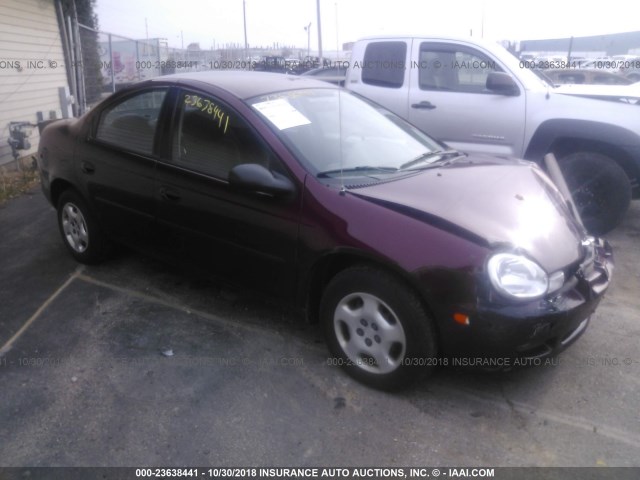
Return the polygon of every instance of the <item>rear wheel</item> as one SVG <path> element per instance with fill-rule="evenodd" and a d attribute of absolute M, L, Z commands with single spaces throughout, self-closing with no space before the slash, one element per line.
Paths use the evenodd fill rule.
<path fill-rule="evenodd" d="M 64 243 L 71 254 L 77 261 L 87 264 L 95 264 L 103 260 L 108 250 L 109 245 L 93 216 L 81 196 L 71 189 L 61 194 L 58 203 L 58 224 Z"/>
<path fill-rule="evenodd" d="M 348 269 L 338 274 L 328 285 L 321 300 L 320 315 L 327 343 L 335 364 L 342 366 L 351 376 L 369 386 L 384 390 L 396 390 L 407 386 L 415 381 L 428 375 L 437 363 L 436 337 L 431 320 L 415 293 L 393 276 L 381 270 L 363 266 Z"/>
<path fill-rule="evenodd" d="M 631 198 L 631 187 L 629 179 L 623 169 L 611 158 L 599 153 L 583 152 L 577 152 L 566 156 L 560 160 L 559 164 L 582 220 L 588 232 L 596 235 L 600 235 L 608 232 L 618 225 L 629 207 Z"/>

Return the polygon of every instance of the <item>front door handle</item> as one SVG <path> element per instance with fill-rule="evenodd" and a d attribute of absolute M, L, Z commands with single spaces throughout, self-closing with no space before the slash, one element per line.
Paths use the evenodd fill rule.
<path fill-rule="evenodd" d="M 87 174 L 91 174 L 95 173 L 95 166 L 91 163 L 87 161 L 82 161 L 81 164 L 81 170 L 82 172 Z"/>
<path fill-rule="evenodd" d="M 165 200 L 176 202 L 180 200 L 181 198 L 180 194 L 176 191 L 168 188 L 166 187 L 161 187 L 160 190 L 160 196 Z"/>
<path fill-rule="evenodd" d="M 411 107 L 417 109 L 434 109 L 437 107 L 428 101 L 423 101 L 419 103 L 412 104 Z"/>

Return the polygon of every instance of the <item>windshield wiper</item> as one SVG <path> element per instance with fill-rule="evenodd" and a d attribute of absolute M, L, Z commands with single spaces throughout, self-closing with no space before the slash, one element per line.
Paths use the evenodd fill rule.
<path fill-rule="evenodd" d="M 399 170 L 395 167 L 373 166 L 357 166 L 355 167 L 343 168 L 324 171 L 317 174 L 317 177 L 322 178 L 332 176 L 330 175 L 346 172 L 373 171 L 381 172 L 386 173 L 393 173 Z"/>
<path fill-rule="evenodd" d="M 452 149 L 448 150 L 440 150 L 436 151 L 426 152 L 411 160 L 403 164 L 398 168 L 401 170 L 408 169 L 408 168 L 423 162 L 431 158 L 436 157 L 444 157 L 452 155 L 461 155 L 461 153 L 455 150 Z M 441 162 L 436 164 L 433 164 L 433 166 L 442 166 Z"/>

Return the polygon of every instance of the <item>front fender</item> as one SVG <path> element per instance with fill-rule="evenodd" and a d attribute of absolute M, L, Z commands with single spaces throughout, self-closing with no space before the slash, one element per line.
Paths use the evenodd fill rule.
<path fill-rule="evenodd" d="M 570 139 L 592 143 L 600 143 L 626 152 L 631 155 L 636 168 L 640 168 L 640 136 L 633 132 L 622 127 L 606 123 L 585 120 L 565 119 L 552 119 L 541 123 L 533 135 L 525 152 L 524 158 L 541 163 L 545 154 L 550 152 L 555 144 L 564 139 Z"/>

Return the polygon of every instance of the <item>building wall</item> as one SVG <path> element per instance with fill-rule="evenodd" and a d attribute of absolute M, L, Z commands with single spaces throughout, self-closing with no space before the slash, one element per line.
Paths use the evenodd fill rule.
<path fill-rule="evenodd" d="M 574 37 L 572 45 L 572 51 L 576 52 L 580 51 L 585 52 L 606 52 L 606 55 L 613 55 L 633 53 L 640 48 L 640 31 L 582 37 Z M 568 38 L 560 39 L 524 40 L 520 42 L 520 48 L 521 52 L 530 51 L 567 52 L 572 39 Z"/>
<path fill-rule="evenodd" d="M 0 0 L 0 165 L 13 161 L 10 147 L 7 141 L 9 137 L 9 121 L 26 121 L 37 124 L 37 112 L 42 112 L 44 119 L 50 118 L 50 111 L 54 111 L 57 118 L 62 118 L 62 112 L 58 87 L 68 87 L 61 37 L 56 14 L 54 0 Z M 29 140 L 32 146 L 31 150 L 19 150 L 20 156 L 25 156 L 36 151 L 38 143 L 38 129 L 34 127 Z"/>

